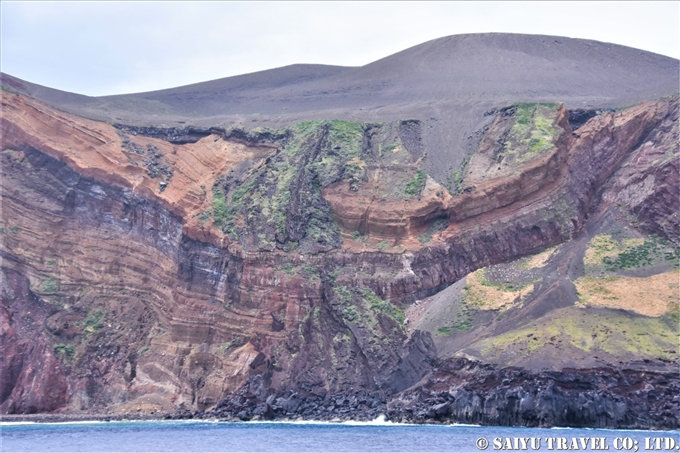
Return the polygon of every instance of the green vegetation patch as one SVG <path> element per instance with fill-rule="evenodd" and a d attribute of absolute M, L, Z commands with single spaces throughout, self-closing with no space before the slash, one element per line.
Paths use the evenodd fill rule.
<path fill-rule="evenodd" d="M 378 323 L 377 314 L 380 313 L 392 318 L 400 327 L 405 319 L 405 315 L 400 308 L 388 301 L 381 299 L 369 288 L 361 288 L 351 289 L 346 286 L 339 286 L 334 288 L 334 292 L 338 300 L 342 305 L 342 313 L 345 320 L 351 323 L 374 331 Z"/>
<path fill-rule="evenodd" d="M 404 193 L 407 197 L 418 196 L 421 192 L 424 187 L 427 178 L 427 174 L 422 170 L 418 170 L 412 179 L 408 183 L 405 188 Z"/>
<path fill-rule="evenodd" d="M 369 303 L 372 309 L 385 314 L 396 321 L 400 324 L 404 323 L 405 316 L 402 310 L 390 302 L 380 299 L 373 291 L 368 288 L 361 288 L 360 293 L 364 300 Z"/>
<path fill-rule="evenodd" d="M 60 288 L 60 282 L 56 278 L 52 277 L 48 277 L 47 279 L 42 282 L 39 288 L 39 292 L 46 294 L 55 294 L 59 292 Z"/>
<path fill-rule="evenodd" d="M 515 105 L 515 123 L 511 128 L 506 139 L 505 146 L 502 157 L 508 163 L 521 163 L 553 149 L 555 140 L 561 130 L 555 122 L 558 104 L 539 104 L 521 103 Z"/>
<path fill-rule="evenodd" d="M 67 344 L 58 344 L 54 346 L 54 352 L 58 355 L 64 356 L 67 358 L 72 358 L 75 354 L 75 348 L 73 345 Z"/>
<path fill-rule="evenodd" d="M 584 265 L 587 273 L 601 269 L 612 272 L 643 268 L 660 264 L 670 265 L 675 268 L 680 267 L 680 247 L 670 243 L 655 235 L 645 238 L 632 237 L 625 231 L 615 231 L 617 232 L 596 235 L 589 243 L 584 258 Z"/>
<path fill-rule="evenodd" d="M 200 227 L 204 227 L 207 222 L 212 219 L 212 210 L 208 209 L 200 213 L 199 218 L 199 225 Z"/>
<path fill-rule="evenodd" d="M 471 158 L 472 158 L 472 154 L 469 154 L 463 161 L 460 165 L 457 170 L 453 171 L 453 167 L 449 168 L 450 175 L 447 174 L 446 179 L 446 187 L 449 193 L 454 196 L 462 193 L 464 187 L 463 183 L 466 170 Z"/>
<path fill-rule="evenodd" d="M 437 329 L 438 335 L 450 336 L 453 331 L 466 332 L 473 327 L 472 312 L 474 304 L 465 299 L 464 298 L 459 308 L 454 315 L 454 319 L 446 325 Z"/>
<path fill-rule="evenodd" d="M 327 128 L 327 138 L 331 146 L 323 151 L 310 165 L 310 169 L 316 176 L 321 187 L 326 187 L 341 180 L 348 181 L 355 190 L 358 184 L 365 177 L 366 160 L 370 158 L 370 154 L 362 152 L 364 129 L 362 123 L 340 120 L 334 120 L 325 122 L 319 122 L 319 127 Z"/>
<path fill-rule="evenodd" d="M 320 280 L 320 273 L 319 269 L 308 263 L 305 263 L 300 266 L 301 273 L 308 281 L 313 282 Z"/>
<path fill-rule="evenodd" d="M 638 316 L 629 316 L 613 311 L 607 314 L 596 313 L 574 308 L 568 308 L 553 313 L 558 316 L 547 317 L 533 323 L 525 328 L 482 340 L 475 345 L 489 360 L 507 351 L 514 351 L 521 354 L 530 354 L 548 345 L 552 345 L 558 350 L 566 346 L 572 346 L 588 354 L 601 350 L 616 357 L 642 359 L 643 358 L 677 360 L 678 356 L 677 350 L 678 326 L 672 326 L 662 318 L 653 318 Z"/>
<path fill-rule="evenodd" d="M 662 260 L 670 263 L 677 268 L 680 264 L 680 247 L 674 247 L 664 240 L 658 237 L 653 237 L 640 244 L 627 248 L 619 253 L 615 258 L 607 256 L 604 257 L 602 261 L 608 271 L 612 271 L 630 269 L 646 266 L 651 266 L 656 261 Z"/>
<path fill-rule="evenodd" d="M 668 305 L 668 318 L 676 325 L 680 325 L 680 305 L 677 303 L 673 302 Z"/>
<path fill-rule="evenodd" d="M 397 143 L 393 143 L 385 146 L 384 150 L 386 153 L 389 152 L 394 152 L 394 150 L 400 145 Z"/>
<path fill-rule="evenodd" d="M 212 214 L 215 226 L 221 228 L 224 224 L 227 217 L 227 213 L 226 198 L 223 192 L 219 190 L 213 190 L 212 205 Z"/>
<path fill-rule="evenodd" d="M 330 301 L 330 307 L 342 320 L 349 329 L 346 333 L 355 337 L 359 346 L 368 359 L 372 361 L 383 362 L 387 356 L 394 354 L 395 349 L 405 340 L 404 313 L 396 306 L 388 301 L 380 299 L 371 289 L 363 287 L 351 287 L 343 285 L 338 285 L 333 288 L 333 296 Z"/>
<path fill-rule="evenodd" d="M 295 266 L 291 263 L 285 263 L 281 265 L 281 270 L 282 272 L 291 276 L 295 275 Z"/>
<path fill-rule="evenodd" d="M 91 335 L 99 330 L 101 322 L 105 316 L 104 312 L 100 310 L 90 310 L 87 315 L 83 322 L 83 330 L 87 335 Z"/>
<path fill-rule="evenodd" d="M 229 341 L 229 342 L 222 343 L 217 349 L 218 352 L 223 354 L 227 352 L 231 347 L 232 346 L 232 342 Z"/>
<path fill-rule="evenodd" d="M 321 195 L 321 189 L 339 181 L 348 181 L 353 190 L 357 189 L 359 182 L 365 178 L 368 154 L 364 153 L 363 146 L 364 126 L 360 123 L 342 120 L 301 122 L 290 129 L 285 144 L 278 152 L 267 159 L 267 164 L 255 168 L 238 180 L 242 181 L 236 187 L 218 186 L 213 196 L 213 215 L 218 226 L 232 238 L 250 246 L 254 244 L 258 249 L 271 251 L 277 248 L 287 251 L 299 248 L 304 252 L 326 251 L 340 246 L 342 242 L 339 229 L 330 215 L 330 208 Z"/>

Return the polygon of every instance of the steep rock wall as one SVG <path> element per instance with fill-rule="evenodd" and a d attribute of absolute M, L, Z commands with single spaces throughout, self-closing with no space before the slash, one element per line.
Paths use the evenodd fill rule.
<path fill-rule="evenodd" d="M 464 359 L 452 359 L 440 364 L 440 368 L 428 378 L 426 383 L 414 390 L 403 392 L 388 403 L 388 417 L 396 421 L 409 422 L 448 421 L 489 425 L 591 427 L 617 429 L 678 429 L 678 401 L 673 397 L 680 388 L 680 376 L 676 373 L 663 373 L 626 369 L 620 370 L 608 368 L 578 370 L 566 369 L 560 372 L 530 372 L 518 369 L 497 369 Z"/>
<path fill-rule="evenodd" d="M 579 129 L 576 137 L 570 137 L 564 123 L 556 151 L 534 168 L 540 173 L 521 172 L 514 180 L 522 197 L 510 194 L 506 201 L 479 207 L 461 217 L 448 216 L 449 225 L 426 246 L 418 245 L 403 253 L 353 250 L 351 246 L 321 254 L 247 251 L 221 233 L 198 227 L 195 207 L 189 208 L 172 184 L 164 192 L 138 168 L 117 174 L 110 158 L 103 164 L 57 146 L 31 121 L 32 109 L 16 103 L 14 116 L 3 114 L 3 289 L 3 367 L 10 379 L 2 382 L 3 412 L 20 413 L 55 410 L 122 411 L 161 411 L 210 408 L 259 376 L 258 399 L 293 391 L 322 398 L 347 391 L 378 395 L 381 400 L 418 382 L 435 365 L 436 353 L 427 333 L 406 331 L 399 309 L 418 298 L 436 292 L 478 268 L 528 254 L 570 239 L 582 228 L 599 187 L 657 125 L 677 121 L 677 100 L 664 101 L 594 118 Z M 112 157 L 123 144 L 116 134 L 97 139 L 76 119 L 61 118 L 58 135 L 93 137 L 87 152 L 109 146 Z M 37 373 L 57 391 L 43 402 L 35 400 L 42 390 L 30 387 L 27 379 Z M 653 230 L 673 206 L 673 197 L 661 210 L 643 217 Z M 446 214 L 442 203 L 424 209 L 422 224 Z M 39 318 L 24 322 L 30 302 L 40 305 Z M 272 151 L 240 149 L 248 160 Z M 196 195 L 196 206 L 203 206 L 199 188 L 187 191 Z M 660 188 L 661 197 L 673 178 Z M 139 175 L 138 186 L 129 182 Z M 49 364 L 38 371 L 36 363 Z"/>

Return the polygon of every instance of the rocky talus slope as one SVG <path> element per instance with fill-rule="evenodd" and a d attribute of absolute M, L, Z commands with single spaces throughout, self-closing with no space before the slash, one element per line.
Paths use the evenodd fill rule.
<path fill-rule="evenodd" d="M 73 115 L 7 89 L 2 94 L 2 297 L 0 410 L 4 414 L 176 414 L 243 418 L 371 419 L 381 414 L 398 421 L 677 429 L 680 411 L 678 364 L 679 199 L 678 96 L 672 96 L 618 110 L 587 112 L 585 123 L 559 103 L 516 103 L 488 111 L 473 148 L 453 172 L 435 178 L 426 172 L 428 123 L 406 118 L 381 123 L 318 119 L 275 129 L 232 127 L 157 127 L 113 125 Z"/>

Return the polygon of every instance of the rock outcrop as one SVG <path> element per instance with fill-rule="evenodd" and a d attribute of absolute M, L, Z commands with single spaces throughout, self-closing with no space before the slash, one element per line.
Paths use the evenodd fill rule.
<path fill-rule="evenodd" d="M 677 428 L 677 376 L 660 371 L 578 370 L 556 373 L 492 368 L 440 356 L 433 340 L 434 331 L 411 329 L 403 311 L 417 300 L 437 293 L 477 269 L 522 257 L 577 238 L 595 211 L 614 204 L 634 218 L 641 230 L 678 244 L 677 149 L 678 98 L 669 98 L 595 116 L 573 132 L 563 105 L 521 104 L 499 111 L 481 135 L 479 146 L 451 181 L 437 181 L 420 169 L 427 156 L 419 121 L 400 121 L 382 125 L 322 120 L 268 133 L 194 128 L 181 131 L 113 126 L 70 115 L 22 95 L 3 93 L 2 136 L 2 413 L 13 414 L 56 411 L 75 413 L 204 411 L 241 418 L 356 416 L 367 419 L 385 411 L 391 419 L 409 421 L 451 421 L 499 424 Z M 592 408 L 576 415 L 576 401 Z"/>
<path fill-rule="evenodd" d="M 464 359 L 452 359 L 441 363 L 440 368 L 429 377 L 426 383 L 414 390 L 403 392 L 389 402 L 387 413 L 391 420 L 406 422 L 422 422 L 453 420 L 460 423 L 515 426 L 562 426 L 623 429 L 678 429 L 678 403 L 676 396 L 680 385 L 680 374 L 624 369 L 565 369 L 559 372 L 531 372 L 515 368 L 497 369 Z"/>

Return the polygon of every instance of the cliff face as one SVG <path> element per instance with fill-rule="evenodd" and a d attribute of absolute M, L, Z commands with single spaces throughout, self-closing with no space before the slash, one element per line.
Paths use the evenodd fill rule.
<path fill-rule="evenodd" d="M 496 369 L 463 359 L 452 359 L 441 363 L 441 368 L 431 375 L 423 385 L 414 390 L 404 392 L 390 401 L 387 411 L 391 419 L 407 422 L 423 422 L 452 419 L 465 423 L 519 426 L 563 426 L 624 429 L 629 428 L 646 428 L 677 429 L 678 402 L 673 399 L 679 389 L 677 379 L 669 382 L 666 374 L 613 369 L 606 367 L 591 369 L 565 369 L 558 372 L 553 371 L 533 372 L 516 368 Z"/>
<path fill-rule="evenodd" d="M 425 393 L 435 379 L 454 379 L 463 362 L 441 362 L 458 354 L 484 361 L 478 341 L 516 330 L 547 312 L 577 304 L 579 300 L 555 296 L 538 309 L 518 307 L 525 318 L 504 306 L 488 309 L 472 307 L 474 330 L 443 338 L 441 328 L 411 315 L 416 307 L 453 307 L 451 300 L 433 303 L 439 293 L 475 270 L 537 253 L 557 244 L 578 242 L 604 211 L 615 209 L 621 223 L 665 239 L 670 254 L 679 242 L 677 97 L 595 116 L 575 132 L 569 127 L 569 112 L 557 104 L 519 104 L 497 112 L 480 135 L 479 146 L 448 181 L 436 181 L 421 170 L 428 153 L 423 144 L 424 124 L 416 120 L 371 125 L 346 121 L 315 121 L 278 131 L 205 129 L 184 132 L 113 126 L 72 116 L 20 95 L 3 93 L 2 136 L 2 412 L 15 414 L 53 411 L 98 413 L 161 412 L 213 409 L 235 417 L 322 416 L 330 398 L 344 415 L 362 410 L 367 417 L 389 409 L 395 418 L 416 419 L 399 409 L 406 388 Z M 483 410 L 450 392 L 457 409 L 435 410 L 431 418 L 515 424 L 519 419 L 481 415 Z M 560 369 L 566 358 L 538 356 L 522 364 L 527 370 Z M 668 366 L 653 386 L 670 389 L 679 379 Z M 645 423 L 660 427 L 677 426 L 677 412 Z M 501 367 L 511 346 L 487 356 Z M 646 274 L 670 272 L 673 256 Z M 571 420 L 548 416 L 537 424 L 574 424 Z M 489 324 L 489 317 L 504 313 L 511 320 Z M 678 308 L 666 303 L 660 315 L 671 316 Z M 677 363 L 677 349 L 662 356 L 669 363 Z M 636 426 L 631 420 L 623 424 L 592 422 L 604 426 Z M 631 357 L 615 352 L 610 356 L 631 362 Z"/>

